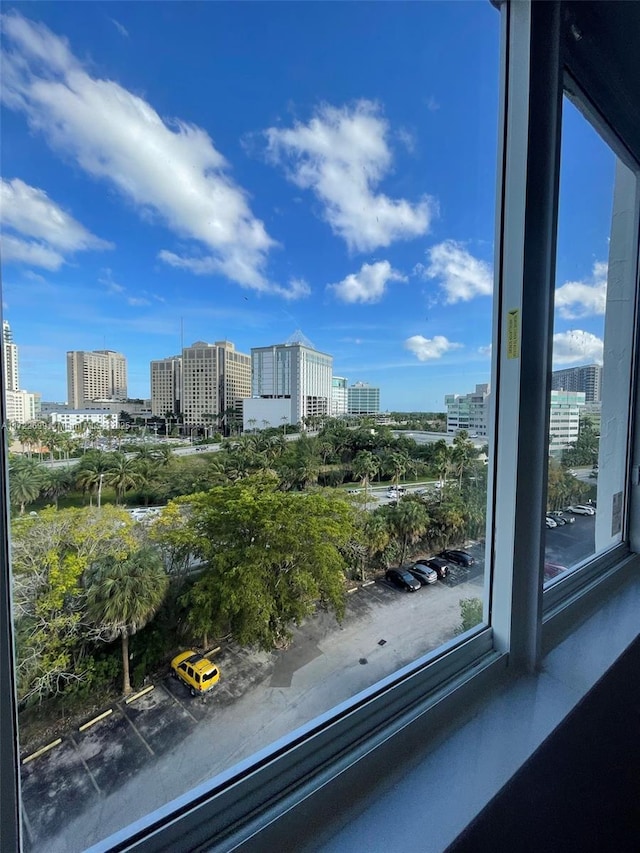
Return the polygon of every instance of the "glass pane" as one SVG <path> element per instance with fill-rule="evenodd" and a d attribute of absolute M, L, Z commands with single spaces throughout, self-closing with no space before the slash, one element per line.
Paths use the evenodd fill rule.
<path fill-rule="evenodd" d="M 355 4 L 168 4 L 26 4 L 3 18 L 4 359 L 11 434 L 10 489 L 24 819 L 31 851 L 80 850 L 266 747 L 410 663 L 433 657 L 483 621 L 491 353 L 499 15 L 489 3 Z"/>
<path fill-rule="evenodd" d="M 550 405 L 548 502 L 546 523 L 545 582 L 549 582 L 619 543 L 623 537 L 625 472 L 616 465 L 601 475 L 601 461 L 610 457 L 612 448 L 626 446 L 628 429 L 628 396 L 631 356 L 631 327 L 624 322 L 634 310 L 632 301 L 621 314 L 621 281 L 612 281 L 612 257 L 619 266 L 624 257 L 630 261 L 633 243 L 626 244 L 613 208 L 617 158 L 579 111 L 566 99 L 564 105 L 554 326 L 552 387 Z"/>

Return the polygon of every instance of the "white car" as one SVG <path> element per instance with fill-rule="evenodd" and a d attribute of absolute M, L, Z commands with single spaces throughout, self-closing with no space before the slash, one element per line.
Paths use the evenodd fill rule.
<path fill-rule="evenodd" d="M 548 516 L 545 518 L 546 527 L 550 529 L 555 528 L 558 526 L 556 521 Z"/>
<path fill-rule="evenodd" d="M 567 508 L 567 511 L 579 515 L 585 515 L 592 516 L 596 514 L 596 511 L 594 507 L 586 505 L 577 505 L 575 506 L 571 506 Z"/>

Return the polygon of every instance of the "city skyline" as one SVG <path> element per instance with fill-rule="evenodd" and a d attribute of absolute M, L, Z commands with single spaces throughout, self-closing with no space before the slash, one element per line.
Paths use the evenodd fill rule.
<path fill-rule="evenodd" d="M 302 328 L 318 350 L 333 354 L 335 374 L 381 387 L 383 409 L 441 411 L 446 393 L 464 394 L 490 379 L 498 69 L 498 14 L 486 3 L 406 4 L 400 17 L 390 4 L 252 6 L 250 17 L 239 4 L 162 5 L 162 14 L 152 16 L 144 3 L 14 4 L 3 14 L 3 312 L 21 346 L 21 383 L 50 400 L 65 398 L 64 358 L 67 351 L 111 349 L 128 355 L 130 397 L 149 396 L 149 362 L 180 350 L 184 341 L 229 339 L 242 353 L 286 339 L 293 329 Z M 557 271 L 555 349 L 556 367 L 600 360 L 613 166 L 611 154 L 570 104 L 566 104 Z"/>

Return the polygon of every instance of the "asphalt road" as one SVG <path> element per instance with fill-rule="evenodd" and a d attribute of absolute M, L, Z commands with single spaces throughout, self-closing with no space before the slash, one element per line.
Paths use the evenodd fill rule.
<path fill-rule="evenodd" d="M 349 595 L 347 615 L 341 626 L 327 612 L 321 612 L 299 629 L 290 648 L 283 652 L 258 653 L 230 645 L 215 657 L 220 667 L 222 679 L 210 696 L 193 698 L 185 686 L 167 676 L 151 692 L 128 705 L 119 701 L 111 715 L 84 732 L 65 737 L 62 744 L 22 767 L 23 807 L 30 849 L 44 853 L 75 853 L 259 750 L 451 638 L 460 620 L 459 599 L 482 594 L 482 576 L 453 587 L 439 582 L 414 594 L 402 593 L 382 580 Z"/>
<path fill-rule="evenodd" d="M 209 696 L 192 698 L 185 685 L 166 676 L 148 693 L 129 704 L 122 701 L 114 704 L 112 714 L 85 731 L 65 735 L 61 744 L 22 767 L 23 810 L 28 849 L 42 853 L 72 853 L 82 850 L 295 730 L 307 722 L 452 638 L 460 621 L 460 599 L 483 596 L 483 546 L 472 547 L 478 562 L 472 571 L 457 570 L 446 582 L 439 582 L 412 594 L 402 593 L 381 580 L 359 589 L 348 597 L 346 618 L 340 626 L 329 613 L 320 612 L 296 631 L 290 648 L 276 653 L 256 652 L 227 644 L 215 657 L 221 671 L 221 681 Z M 576 523 L 546 531 L 546 559 L 568 566 L 579 562 L 593 552 L 594 517 L 576 517 Z"/>

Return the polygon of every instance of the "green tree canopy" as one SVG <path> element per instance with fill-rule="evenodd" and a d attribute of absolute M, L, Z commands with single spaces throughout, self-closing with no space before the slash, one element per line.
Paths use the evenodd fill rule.
<path fill-rule="evenodd" d="M 194 532 L 193 551 L 210 566 L 188 593 L 191 627 L 199 633 L 220 633 L 230 629 L 238 641 L 245 644 L 257 644 L 267 649 L 289 640 L 291 627 L 312 613 L 318 602 L 330 607 L 340 619 L 344 611 L 344 580 L 345 560 L 340 550 L 354 534 L 354 509 L 340 496 L 322 493 L 305 495 L 278 491 L 276 479 L 256 477 L 187 498 L 190 508 L 189 524 Z"/>
<path fill-rule="evenodd" d="M 131 692 L 128 645 L 129 637 L 145 626 L 155 614 L 163 602 L 168 586 L 168 579 L 159 553 L 148 547 L 143 547 L 121 558 L 111 555 L 100 558 L 89 566 L 84 577 L 87 613 L 98 629 L 102 629 L 108 642 L 120 636 L 122 644 L 123 678 L 123 691 L 125 695 Z"/>

